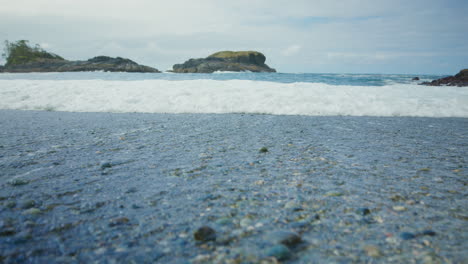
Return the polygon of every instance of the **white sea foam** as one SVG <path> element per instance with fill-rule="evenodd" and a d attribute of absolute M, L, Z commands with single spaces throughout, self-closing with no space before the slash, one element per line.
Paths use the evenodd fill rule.
<path fill-rule="evenodd" d="M 381 86 L 338 86 L 319 83 L 281 83 L 261 81 L 239 80 L 180 80 L 176 81 L 164 80 L 117 81 L 105 80 L 0 80 L 0 109 L 45 110 L 83 112 L 136 112 L 159 113 L 260 113 L 282 115 L 311 115 L 318 116 L 341 115 L 364 116 L 415 116 L 438 117 L 468 117 L 468 89 L 457 87 L 432 87 L 404 84 Z"/>

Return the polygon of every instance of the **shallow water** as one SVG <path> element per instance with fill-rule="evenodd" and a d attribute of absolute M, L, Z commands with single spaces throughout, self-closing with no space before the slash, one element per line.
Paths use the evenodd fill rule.
<path fill-rule="evenodd" d="M 284 263 L 360 263 L 364 262 L 407 263 L 428 261 L 462 263 L 467 255 L 465 243 L 468 239 L 466 205 L 468 122 L 466 118 L 340 117 L 281 116 L 237 114 L 139 114 L 71 113 L 24 111 L 0 111 L 0 228 L 0 259 L 7 263 L 21 262 L 36 263 L 107 261 L 149 263 L 222 263 L 227 260 L 254 263 L 272 258 L 278 248 L 277 238 L 282 230 L 295 231 L 304 241 L 288 247 Z M 203 243 L 195 241 L 193 234 L 201 226 L 209 226 L 216 231 L 216 240 Z"/>

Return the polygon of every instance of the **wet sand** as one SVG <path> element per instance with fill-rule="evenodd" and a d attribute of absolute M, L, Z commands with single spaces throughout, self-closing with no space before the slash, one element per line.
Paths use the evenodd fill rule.
<path fill-rule="evenodd" d="M 460 263 L 466 262 L 468 237 L 467 190 L 468 118 L 348 117 L 320 117 L 235 114 L 125 114 L 45 112 L 0 110 L 0 262 L 13 263 L 201 263 L 296 263 Z"/>

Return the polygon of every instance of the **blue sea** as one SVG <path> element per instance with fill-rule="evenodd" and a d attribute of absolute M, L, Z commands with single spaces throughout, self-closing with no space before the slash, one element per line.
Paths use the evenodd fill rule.
<path fill-rule="evenodd" d="M 137 73 L 81 72 L 77 73 L 0 73 L 0 109 L 35 110 L 81 112 L 113 112 L 120 113 L 131 112 L 154 113 L 240 113 L 288 115 L 333 116 L 413 116 L 436 117 L 468 117 L 468 89 L 461 87 L 434 87 L 418 85 L 418 83 L 444 77 L 439 75 L 379 74 L 325 74 L 303 73 L 251 73 L 219 72 L 211 74 Z M 419 81 L 411 80 L 417 76 Z"/>

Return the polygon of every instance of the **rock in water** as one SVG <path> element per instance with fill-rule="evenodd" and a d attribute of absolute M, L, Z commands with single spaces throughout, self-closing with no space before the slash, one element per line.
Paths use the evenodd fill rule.
<path fill-rule="evenodd" d="M 173 67 L 173 72 L 180 73 L 212 73 L 216 71 L 232 71 L 239 72 L 243 71 L 258 72 L 276 72 L 276 70 L 271 68 L 265 64 L 266 58 L 262 53 L 255 51 L 222 51 L 213 54 L 205 58 L 194 59 L 190 59 L 182 64 L 175 64 Z"/>
<path fill-rule="evenodd" d="M 424 82 L 420 84 L 422 85 L 435 86 L 457 86 L 461 87 L 464 86 L 468 86 L 468 69 L 464 69 L 454 76 L 451 76 L 435 80 L 431 82 Z"/>
<path fill-rule="evenodd" d="M 67 72 L 90 71 L 123 72 L 150 72 L 154 73 L 161 72 L 156 69 L 148 66 L 140 65 L 131 60 L 118 57 L 114 58 L 105 56 L 98 56 L 86 61 L 69 61 L 55 54 L 47 52 L 39 47 L 30 47 L 27 41 L 19 41 L 15 43 L 7 43 L 8 46 L 7 63 L 0 68 L 0 72 Z"/>

